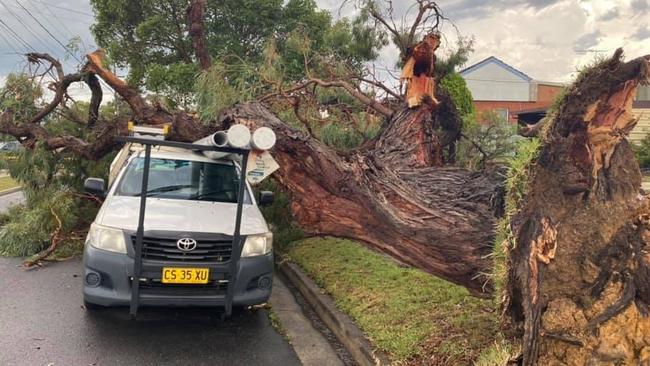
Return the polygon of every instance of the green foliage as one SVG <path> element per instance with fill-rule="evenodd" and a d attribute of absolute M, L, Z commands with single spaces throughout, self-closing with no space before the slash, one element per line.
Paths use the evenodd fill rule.
<path fill-rule="evenodd" d="M 511 124 L 504 120 L 494 113 L 483 113 L 483 122 L 479 123 L 470 115 L 464 118 L 463 134 L 464 136 L 458 144 L 457 153 L 457 161 L 459 165 L 471 169 L 481 169 L 486 162 L 502 162 L 509 157 L 513 155 L 516 149 L 517 141 L 521 140 L 521 137 L 517 135 L 517 130 L 516 125 Z"/>
<path fill-rule="evenodd" d="M 146 71 L 151 64 L 168 65 L 181 61 L 190 62 L 192 51 L 191 41 L 186 33 L 186 3 L 175 0 L 144 0 L 140 1 L 122 0 L 90 0 L 95 14 L 95 23 L 91 29 L 99 46 L 107 50 L 110 57 L 117 67 L 129 67 L 128 82 L 132 85 L 140 85 L 146 75 Z"/>
<path fill-rule="evenodd" d="M 34 254 L 48 246 L 51 234 L 58 225 L 55 215 L 61 220 L 63 231 L 71 230 L 77 222 L 76 208 L 77 202 L 69 191 L 51 188 L 46 190 L 31 191 L 28 201 L 33 202 L 21 210 L 14 210 L 13 215 L 0 229 L 0 256 L 25 256 Z"/>
<path fill-rule="evenodd" d="M 62 236 L 78 227 L 85 228 L 95 216 L 98 207 L 95 202 L 79 197 L 82 187 L 82 178 L 89 176 L 103 176 L 107 173 L 111 155 L 98 162 L 76 159 L 50 152 L 38 146 L 34 151 L 24 150 L 17 154 L 16 159 L 5 163 L 11 174 L 22 185 L 26 200 L 25 206 L 14 210 L 9 216 L 0 221 L 4 225 L 0 226 L 0 256 L 25 256 L 34 254 L 48 246 L 52 233 L 58 226 L 58 220 L 61 220 L 61 230 Z"/>
<path fill-rule="evenodd" d="M 104 177 L 107 173 L 112 154 L 97 162 L 77 158 L 65 152 L 48 151 L 38 143 L 32 150 L 23 149 L 0 162 L 0 168 L 9 170 L 10 175 L 22 186 L 26 199 L 26 204 L 22 207 L 12 209 L 10 215 L 3 216 L 0 220 L 0 255 L 24 256 L 34 254 L 48 246 L 52 234 L 61 221 L 61 237 L 67 237 L 72 230 L 79 228 L 84 229 L 95 216 L 98 206 L 95 202 L 80 198 L 84 178 L 90 176 Z M 51 115 L 42 122 L 42 126 L 53 135 L 64 134 L 92 140 L 83 126 L 59 115 Z M 78 103 L 75 107 L 63 112 L 77 115 L 86 115 L 88 108 L 86 104 Z M 26 104 L 15 112 L 33 113 L 36 101 L 32 99 L 32 105 Z"/>
<path fill-rule="evenodd" d="M 347 150 L 355 148 L 359 146 L 364 142 L 373 138 L 378 135 L 381 127 L 379 123 L 372 123 L 372 116 L 368 116 L 363 113 L 353 116 L 354 121 L 347 125 L 339 123 L 335 121 L 327 124 L 320 130 L 318 136 L 321 141 L 330 146 L 340 150 Z"/>
<path fill-rule="evenodd" d="M 26 74 L 10 73 L 7 77 L 4 84 L 0 90 L 0 111 L 11 110 L 16 121 L 20 122 L 27 122 L 37 111 L 36 102 L 42 95 L 42 91 L 39 85 Z"/>
<path fill-rule="evenodd" d="M 639 144 L 632 145 L 635 155 L 641 169 L 645 170 L 650 169 L 650 135 L 646 135 L 640 142 Z"/>
<path fill-rule="evenodd" d="M 422 360 L 439 359 L 448 360 L 449 364 L 469 364 L 478 353 L 492 343 L 497 333 L 498 323 L 493 311 L 494 303 L 490 300 L 482 300 L 471 296 L 465 288 L 453 284 L 416 269 L 404 267 L 384 256 L 368 249 L 357 243 L 347 240 L 332 238 L 311 238 L 293 244 L 289 251 L 289 257 L 303 268 L 323 288 L 334 298 L 337 307 L 350 316 L 370 338 L 376 348 L 389 353 L 395 362 L 411 360 L 415 364 Z"/>
<path fill-rule="evenodd" d="M 458 68 L 462 67 L 469 59 L 470 56 L 474 50 L 474 38 L 467 38 L 459 36 L 455 49 L 446 57 L 441 57 L 436 60 L 435 71 L 437 78 L 441 79 L 450 74 L 456 73 Z"/>
<path fill-rule="evenodd" d="M 505 184 L 506 193 L 505 200 L 505 213 L 503 218 L 498 222 L 494 241 L 493 258 L 494 267 L 493 272 L 493 282 L 495 286 L 495 291 L 497 294 L 501 293 L 508 269 L 507 264 L 507 253 L 515 246 L 514 237 L 510 225 L 511 219 L 518 209 L 521 202 L 528 190 L 529 185 L 533 178 L 531 175 L 532 168 L 537 158 L 542 146 L 541 140 L 535 138 L 522 140 L 518 144 L 515 154 L 507 160 L 508 168 Z"/>
<path fill-rule="evenodd" d="M 526 192 L 531 179 L 530 175 L 532 165 L 536 160 L 542 146 L 541 140 L 537 138 L 523 139 L 518 145 L 514 156 L 508 160 L 508 172 L 506 182 L 506 212 L 514 212 L 523 198 Z"/>
<path fill-rule="evenodd" d="M 198 68 L 196 64 L 192 63 L 173 63 L 175 64 L 165 65 L 153 64 L 148 71 L 148 76 L 146 80 L 146 88 L 150 91 L 161 94 L 167 97 L 167 103 L 171 109 L 176 109 L 182 106 L 186 108 L 192 104 L 196 77 L 198 72 Z"/>
<path fill-rule="evenodd" d="M 269 40 L 275 41 L 282 57 L 283 78 L 294 82 L 304 77 L 304 53 L 294 47 L 297 33 L 309 40 L 309 48 L 314 52 L 335 55 L 349 63 L 358 65 L 377 56 L 376 48 L 386 44 L 381 32 L 361 21 L 350 21 L 342 19 L 334 23 L 328 11 L 318 9 L 315 0 L 224 0 L 208 2 L 205 17 L 205 35 L 209 53 L 213 59 L 223 64 L 244 63 L 260 69 L 265 59 L 265 50 Z M 162 93 L 184 107 L 192 102 L 187 97 L 192 89 L 191 84 L 197 72 L 192 63 L 194 56 L 191 41 L 187 34 L 186 3 L 173 0 L 91 0 L 96 16 L 96 22 L 91 29 L 99 45 L 107 50 L 110 58 L 115 66 L 129 68 L 128 83 L 137 86 L 143 85 L 157 93 Z M 230 83 L 241 84 L 231 79 Z M 230 77 L 240 78 L 229 73 Z"/>
<path fill-rule="evenodd" d="M 262 214 L 270 225 L 271 229 L 274 234 L 274 247 L 282 253 L 289 243 L 302 239 L 305 236 L 302 230 L 296 223 L 291 212 L 289 196 L 271 179 L 267 179 L 261 183 L 259 190 L 271 191 L 275 193 L 275 199 L 272 205 L 265 207 L 261 207 Z"/>
<path fill-rule="evenodd" d="M 510 360 L 515 354 L 513 347 L 510 343 L 504 340 L 495 341 L 495 343 L 483 351 L 479 356 L 473 366 L 506 366 Z"/>
<path fill-rule="evenodd" d="M 448 73 L 440 82 L 440 86 L 451 98 L 459 112 L 462 118 L 469 118 L 475 114 L 475 109 L 473 104 L 473 100 L 470 89 L 469 90 L 465 81 L 459 73 Z"/>
<path fill-rule="evenodd" d="M 244 102 L 253 99 L 261 87 L 255 67 L 243 62 L 239 62 L 228 64 L 221 62 L 215 62 L 209 70 L 200 73 L 195 84 L 197 107 L 200 120 L 206 123 L 214 120 L 221 110 L 232 105 L 237 102 Z"/>

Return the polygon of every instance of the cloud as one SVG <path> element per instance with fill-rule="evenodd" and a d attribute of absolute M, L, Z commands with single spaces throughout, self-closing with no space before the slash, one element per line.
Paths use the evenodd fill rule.
<path fill-rule="evenodd" d="M 641 26 L 637 30 L 631 37 L 633 40 L 642 41 L 648 38 L 650 38 L 650 27 L 646 26 L 646 27 Z"/>
<path fill-rule="evenodd" d="M 650 1 L 646 0 L 633 0 L 630 5 L 633 12 L 638 14 L 642 14 L 646 13 L 650 11 Z"/>
<path fill-rule="evenodd" d="M 476 0 L 462 0 L 442 8 L 446 15 L 453 19 L 475 18 L 479 18 L 483 17 L 487 14 L 493 14 L 497 12 L 518 7 L 523 8 L 528 8 L 536 10 L 542 10 L 561 1 L 562 0 Z"/>
<path fill-rule="evenodd" d="M 577 39 L 574 43 L 574 49 L 577 51 L 581 51 L 586 50 L 598 44 L 599 40 L 602 35 L 600 31 L 596 29 L 596 31 L 589 33 L 583 35 Z"/>
<path fill-rule="evenodd" d="M 598 19 L 600 21 L 609 21 L 619 17 L 619 12 L 618 8 L 613 8 L 608 11 L 600 16 Z"/>

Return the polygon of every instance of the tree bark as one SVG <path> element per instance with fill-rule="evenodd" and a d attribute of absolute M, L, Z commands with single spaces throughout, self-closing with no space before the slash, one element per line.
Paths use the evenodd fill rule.
<path fill-rule="evenodd" d="M 487 256 L 491 252 L 495 220 L 500 210 L 500 186 L 497 174 L 478 173 L 456 168 L 432 168 L 433 145 L 429 143 L 432 139 L 432 110 L 426 107 L 412 110 L 405 109 L 390 119 L 378 137 L 361 148 L 348 153 L 339 153 L 304 133 L 292 129 L 258 103 L 238 104 L 223 112 L 218 120 L 225 126 L 235 123 L 243 123 L 253 128 L 264 126 L 272 128 L 278 136 L 278 142 L 272 152 L 281 167 L 275 176 L 291 196 L 293 212 L 304 230 L 312 235 L 331 235 L 359 240 L 406 264 L 419 268 L 465 286 L 475 294 L 486 296 L 492 288 L 485 274 L 491 269 L 491 263 Z"/>
<path fill-rule="evenodd" d="M 187 15 L 189 26 L 189 34 L 193 44 L 193 48 L 195 51 L 195 55 L 202 70 L 206 70 L 210 68 L 211 64 L 210 56 L 206 44 L 203 20 L 207 4 L 207 0 L 192 0 L 190 5 L 187 10 Z"/>
<path fill-rule="evenodd" d="M 624 63 L 619 49 L 612 58 L 585 72 L 567 92 L 557 113 L 548 121 L 539 155 L 530 166 L 528 189 L 510 225 L 515 241 L 508 246 L 509 267 L 504 304 L 506 325 L 511 335 L 522 341 L 521 365 L 650 365 L 650 321 L 647 317 L 650 298 L 650 197 L 640 195 L 641 173 L 626 137 L 636 123 L 631 113 L 631 106 L 638 84 L 647 80 L 650 68 L 647 57 Z"/>

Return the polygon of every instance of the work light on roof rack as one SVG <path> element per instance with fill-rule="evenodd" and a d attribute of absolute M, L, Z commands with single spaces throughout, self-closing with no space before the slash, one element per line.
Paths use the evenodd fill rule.
<path fill-rule="evenodd" d="M 128 121 L 128 127 L 129 133 L 134 137 L 149 138 L 157 140 L 164 140 L 170 131 L 170 125 L 155 126 L 139 125 L 135 125 L 133 121 Z"/>
<path fill-rule="evenodd" d="M 194 142 L 194 144 L 221 147 L 230 147 L 242 149 L 269 150 L 275 145 L 276 139 L 275 133 L 269 127 L 262 127 L 255 130 L 252 134 L 249 128 L 242 124 L 234 124 L 226 131 L 220 131 Z M 202 151 L 204 155 L 212 159 L 220 159 L 230 155 L 230 153 L 213 151 Z"/>

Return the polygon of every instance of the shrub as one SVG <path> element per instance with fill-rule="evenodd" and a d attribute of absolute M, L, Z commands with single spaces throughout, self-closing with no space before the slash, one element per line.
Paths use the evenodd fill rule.
<path fill-rule="evenodd" d="M 463 137 L 458 145 L 457 154 L 457 161 L 459 165 L 469 169 L 481 169 L 486 162 L 492 162 L 503 163 L 509 157 L 513 156 L 517 143 L 524 138 L 517 135 L 516 125 L 511 124 L 501 118 L 493 112 L 489 112 L 482 115 L 483 123 L 479 124 L 472 115 L 464 119 L 463 130 Z"/>
<path fill-rule="evenodd" d="M 650 134 L 645 136 L 643 140 L 637 145 L 633 145 L 633 149 L 638 162 L 641 169 L 645 171 L 650 169 Z"/>

